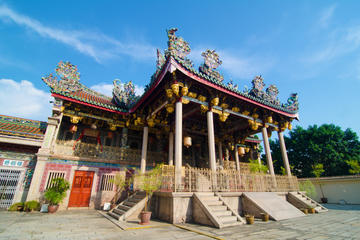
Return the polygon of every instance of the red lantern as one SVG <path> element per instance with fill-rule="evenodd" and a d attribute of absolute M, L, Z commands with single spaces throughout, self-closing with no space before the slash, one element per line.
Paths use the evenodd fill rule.
<path fill-rule="evenodd" d="M 69 131 L 73 133 L 77 132 L 77 126 L 78 125 L 72 124 L 70 127 Z"/>

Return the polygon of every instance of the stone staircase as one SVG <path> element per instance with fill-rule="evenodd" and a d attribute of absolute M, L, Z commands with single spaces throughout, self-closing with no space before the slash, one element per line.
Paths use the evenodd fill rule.
<path fill-rule="evenodd" d="M 141 212 L 144 207 L 147 200 L 146 193 L 144 192 L 136 192 L 107 213 L 107 214 L 115 219 L 120 221 L 124 221 L 128 219 L 128 218 L 132 216 L 137 215 Z"/>
<path fill-rule="evenodd" d="M 314 208 L 317 213 L 324 212 L 328 211 L 328 209 L 323 206 L 301 192 L 289 192 L 288 197 L 287 197 L 289 202 L 299 209 L 304 208 Z"/>
<path fill-rule="evenodd" d="M 212 192 L 206 193 L 194 193 L 194 198 L 196 202 L 200 207 L 212 224 L 216 227 L 221 228 L 231 226 L 239 225 L 245 223 L 244 219 L 235 211 L 229 206 L 219 194 Z M 194 220 L 200 223 L 209 225 L 209 221 L 208 223 L 204 218 L 199 218 Z"/>

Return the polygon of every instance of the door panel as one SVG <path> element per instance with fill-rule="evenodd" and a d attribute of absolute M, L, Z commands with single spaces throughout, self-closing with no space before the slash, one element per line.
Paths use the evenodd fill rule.
<path fill-rule="evenodd" d="M 94 172 L 86 171 L 75 171 L 75 173 L 72 187 L 70 197 L 69 203 L 68 207 L 88 207 L 90 202 L 91 192 L 93 181 Z"/>

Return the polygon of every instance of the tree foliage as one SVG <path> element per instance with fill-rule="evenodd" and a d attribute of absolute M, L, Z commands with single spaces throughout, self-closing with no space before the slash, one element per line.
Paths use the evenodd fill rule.
<path fill-rule="evenodd" d="M 320 176 L 335 176 L 352 174 L 356 174 L 356 171 L 350 171 L 360 164 L 360 142 L 357 134 L 350 129 L 343 131 L 340 127 L 333 124 L 324 124 L 319 127 L 317 125 L 309 126 L 307 130 L 299 126 L 289 132 L 289 137 L 284 137 L 290 164 L 294 166 L 293 173 L 299 177 L 316 177 L 316 175 Z M 279 141 L 270 141 L 275 171 L 280 174 L 283 164 L 280 148 Z"/>

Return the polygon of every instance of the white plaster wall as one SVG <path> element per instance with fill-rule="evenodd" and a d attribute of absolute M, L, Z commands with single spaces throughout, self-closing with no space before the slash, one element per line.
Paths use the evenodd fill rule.
<path fill-rule="evenodd" d="M 348 204 L 360 204 L 360 179 L 357 180 L 349 181 L 334 180 L 330 181 L 325 181 L 313 182 L 316 189 L 317 195 L 314 200 L 321 202 L 320 198 L 322 197 L 322 193 L 323 191 L 324 197 L 328 198 L 328 203 L 339 203 L 340 201 L 344 201 Z M 321 193 L 320 185 L 321 184 L 322 191 Z"/>

